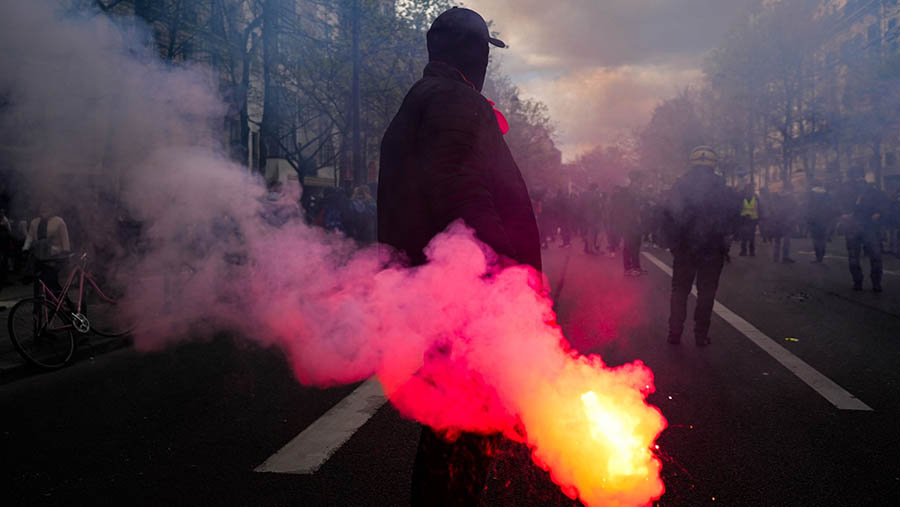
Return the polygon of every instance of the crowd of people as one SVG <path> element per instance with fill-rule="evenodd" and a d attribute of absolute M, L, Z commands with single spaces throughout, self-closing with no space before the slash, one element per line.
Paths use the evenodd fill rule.
<path fill-rule="evenodd" d="M 301 203 L 308 224 L 325 228 L 330 231 L 338 231 L 362 244 L 372 244 L 376 239 L 376 199 L 377 187 L 375 183 L 355 186 L 350 190 L 342 188 L 309 189 L 304 191 Z"/>
<path fill-rule="evenodd" d="M 772 261 L 787 264 L 796 263 L 791 240 L 810 237 L 814 252 L 812 263 L 823 263 L 832 239 L 837 236 L 845 237 L 854 290 L 862 290 L 863 278 L 860 263 L 863 254 L 871 260 L 870 278 L 873 290 L 881 291 L 882 253 L 900 256 L 900 189 L 890 197 L 865 180 L 865 173 L 860 167 L 848 170 L 845 182 L 826 184 L 819 180 L 810 181 L 806 192 L 798 191 L 793 183 L 787 182 L 777 191 L 764 188 L 758 192 L 749 182 L 733 190 L 739 202 L 739 213 L 732 236 L 739 256 L 757 256 L 757 238 L 770 248 Z M 614 257 L 622 255 L 625 276 L 639 276 L 647 272 L 641 268 L 639 250 L 643 242 L 666 248 L 664 222 L 667 192 L 655 189 L 639 171 L 631 171 L 628 185 L 616 185 L 602 191 L 595 182 L 581 192 L 563 190 L 534 192 L 533 205 L 540 229 L 542 248 L 557 240 L 563 248 L 571 247 L 575 238 L 582 239 L 584 253 Z"/>

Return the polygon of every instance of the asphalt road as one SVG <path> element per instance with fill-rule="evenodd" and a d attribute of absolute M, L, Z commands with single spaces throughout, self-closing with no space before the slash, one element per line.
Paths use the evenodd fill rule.
<path fill-rule="evenodd" d="M 679 347 L 664 343 L 670 277 L 643 258 L 648 275 L 634 280 L 622 276 L 621 260 L 584 255 L 577 242 L 571 249 L 545 249 L 546 269 L 557 293 L 558 318 L 573 345 L 585 353 L 600 353 L 609 365 L 641 359 L 655 372 L 657 391 L 649 400 L 660 408 L 670 424 L 658 441 L 667 491 L 658 505 L 794 506 L 799 505 L 895 505 L 900 497 L 900 275 L 886 275 L 884 294 L 852 293 L 844 258 L 829 258 L 825 266 L 808 264 L 809 254 L 797 253 L 795 265 L 772 264 L 765 245 L 756 258 L 735 257 L 725 272 L 717 301 L 873 409 L 869 411 L 841 410 L 722 318 L 713 316 L 711 347 L 697 349 L 686 328 L 686 339 Z M 278 350 L 262 350 L 224 336 L 207 343 L 191 343 L 158 353 L 141 354 L 127 348 L 82 361 L 64 370 L 17 380 L 0 386 L 0 445 L 3 467 L 0 477 L 0 501 L 4 505 L 406 505 L 419 426 L 399 417 L 389 404 L 383 405 L 312 475 L 256 473 L 254 469 L 347 396 L 358 386 L 315 389 L 297 385 Z M 482 502 L 486 505 L 573 505 L 534 467 L 523 462 L 514 449 L 498 460 Z M 649 253 L 670 265 L 668 253 L 650 249 Z M 799 241 L 798 252 L 812 250 Z M 835 241 L 832 254 L 842 255 Z M 895 259 L 886 268 L 897 270 Z"/>

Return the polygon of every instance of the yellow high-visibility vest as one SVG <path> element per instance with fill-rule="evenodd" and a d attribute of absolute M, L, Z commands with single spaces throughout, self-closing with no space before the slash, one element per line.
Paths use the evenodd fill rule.
<path fill-rule="evenodd" d="M 759 216 L 758 202 L 755 196 L 749 200 L 745 199 L 743 201 L 743 208 L 740 216 L 746 216 L 754 220 L 758 220 Z"/>

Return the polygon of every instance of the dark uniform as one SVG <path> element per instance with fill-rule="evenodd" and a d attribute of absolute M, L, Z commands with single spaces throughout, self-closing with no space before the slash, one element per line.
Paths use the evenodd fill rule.
<path fill-rule="evenodd" d="M 398 248 L 414 264 L 425 263 L 424 247 L 453 221 L 461 219 L 475 230 L 477 237 L 506 258 L 541 269 L 540 239 L 530 199 L 522 176 L 503 138 L 500 125 L 491 104 L 480 94 L 488 61 L 488 44 L 502 45 L 500 41 L 489 38 L 487 26 L 478 14 L 467 9 L 455 8 L 442 13 L 434 22 L 428 33 L 429 62 L 422 78 L 412 87 L 382 140 L 378 198 L 378 241 Z M 490 460 L 488 456 L 490 438 L 464 432 L 452 444 L 426 426 L 422 431 L 413 473 L 412 500 L 414 505 L 475 505 L 486 481 Z M 438 350 L 428 354 L 451 353 Z"/>
<path fill-rule="evenodd" d="M 713 172 L 718 157 L 711 149 L 703 147 L 695 149 L 692 159 L 693 165 L 673 186 L 668 197 L 664 212 L 667 243 L 673 255 L 673 276 L 667 341 L 674 344 L 680 342 L 687 310 L 687 300 L 695 279 L 698 293 L 697 303 L 694 315 L 694 330 L 696 345 L 703 346 L 710 342 L 708 335 L 716 290 L 729 249 L 728 236 L 735 232 L 740 220 L 740 197 L 725 185 L 724 180 Z"/>
<path fill-rule="evenodd" d="M 853 281 L 853 290 L 861 290 L 864 278 L 860 260 L 863 251 L 870 259 L 870 276 L 873 290 L 880 293 L 882 289 L 881 285 L 883 272 L 882 257 L 881 232 L 882 224 L 887 215 L 888 205 L 887 197 L 879 190 L 865 181 L 863 171 L 857 168 L 850 171 L 851 179 L 845 186 L 845 192 L 842 202 L 845 215 L 842 220 L 842 226 L 845 235 L 849 261 L 849 267 Z"/>

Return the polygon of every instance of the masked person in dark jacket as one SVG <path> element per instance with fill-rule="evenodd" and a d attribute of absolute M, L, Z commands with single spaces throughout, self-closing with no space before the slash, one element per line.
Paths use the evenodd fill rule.
<path fill-rule="evenodd" d="M 393 246 L 405 254 L 413 265 L 427 262 L 422 249 L 454 220 L 461 219 L 475 230 L 477 237 L 507 259 L 541 269 L 540 239 L 529 195 L 519 170 L 503 138 L 506 122 L 481 93 L 487 68 L 489 45 L 506 47 L 501 41 L 491 38 L 486 24 L 480 15 L 468 9 L 453 8 L 437 16 L 427 34 L 429 60 L 422 79 L 412 86 L 382 140 L 378 200 L 378 233 L 380 242 Z M 489 437 L 464 433 L 451 443 L 426 426 L 422 431 L 413 474 L 412 501 L 414 505 L 475 505 L 485 484 L 490 462 L 488 455 Z"/>
<path fill-rule="evenodd" d="M 844 214 L 841 218 L 841 227 L 845 235 L 849 261 L 849 267 L 853 281 L 853 290 L 861 291 L 864 278 L 860 262 L 860 257 L 863 250 L 870 260 L 870 275 L 873 291 L 882 292 L 881 282 L 883 273 L 881 239 L 881 229 L 888 205 L 886 196 L 874 186 L 866 182 L 864 169 L 856 167 L 848 171 L 849 180 L 845 186 L 842 202 Z"/>
<path fill-rule="evenodd" d="M 736 232 L 740 217 L 740 197 L 727 186 L 722 178 L 714 173 L 718 162 L 718 155 L 710 147 L 702 146 L 693 150 L 690 158 L 691 167 L 672 187 L 665 206 L 664 224 L 667 243 L 673 255 L 673 271 L 669 326 L 667 342 L 674 344 L 680 343 L 687 311 L 687 299 L 695 279 L 698 293 L 694 317 L 694 333 L 697 347 L 710 344 L 709 331 L 715 295 L 722 269 L 728 255 L 730 236 Z"/>

